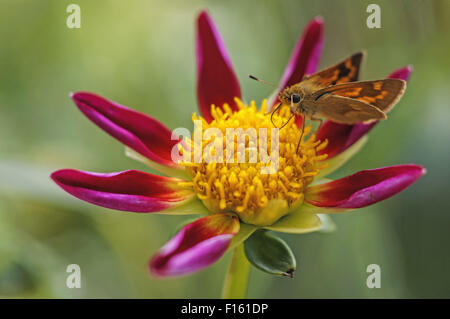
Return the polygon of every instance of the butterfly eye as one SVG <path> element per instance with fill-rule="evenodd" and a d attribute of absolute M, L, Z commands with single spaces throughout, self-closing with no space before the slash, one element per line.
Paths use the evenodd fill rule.
<path fill-rule="evenodd" d="M 299 95 L 295 94 L 294 93 L 291 97 L 293 103 L 297 103 L 300 102 L 301 99 Z"/>

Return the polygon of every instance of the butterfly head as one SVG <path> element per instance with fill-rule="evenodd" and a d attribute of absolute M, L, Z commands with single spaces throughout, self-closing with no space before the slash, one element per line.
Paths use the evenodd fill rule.
<path fill-rule="evenodd" d="M 278 96 L 281 103 L 285 105 L 289 105 L 291 107 L 291 111 L 294 113 L 299 107 L 305 95 L 304 91 L 300 88 L 295 86 L 291 86 L 283 90 Z"/>

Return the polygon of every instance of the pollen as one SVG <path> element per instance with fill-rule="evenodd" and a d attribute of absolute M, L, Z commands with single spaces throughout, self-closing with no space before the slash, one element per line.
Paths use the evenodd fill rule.
<path fill-rule="evenodd" d="M 195 125 L 193 138 L 185 140 L 180 149 L 183 159 L 179 161 L 193 177 L 189 184 L 208 209 L 214 212 L 232 211 L 236 213 L 243 222 L 260 226 L 270 225 L 303 203 L 305 189 L 326 165 L 322 162 L 328 155 L 317 153 L 326 147 L 327 141 L 317 140 L 311 125 L 306 126 L 303 135 L 293 119 L 281 129 L 276 129 L 287 122 L 291 115 L 289 106 L 283 106 L 273 117 L 274 127 L 265 99 L 259 109 L 254 101 L 248 105 L 235 98 L 238 110 L 234 111 L 226 104 L 221 108 L 211 106 L 212 121 L 208 123 L 201 117 L 193 114 L 192 119 Z M 297 153 L 297 147 L 300 137 L 302 138 Z"/>

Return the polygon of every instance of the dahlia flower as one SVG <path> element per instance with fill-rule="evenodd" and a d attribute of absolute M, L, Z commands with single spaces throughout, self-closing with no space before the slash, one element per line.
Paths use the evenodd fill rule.
<path fill-rule="evenodd" d="M 200 160 L 194 161 L 174 160 L 173 152 L 183 157 L 190 146 L 199 146 L 203 150 L 210 141 L 207 137 L 199 144 L 192 138 L 182 139 L 156 119 L 91 93 L 79 92 L 70 95 L 79 110 L 95 124 L 126 146 L 126 154 L 169 177 L 133 170 L 111 173 L 96 173 L 71 169 L 58 170 L 50 176 L 62 189 L 81 200 L 110 209 L 141 213 L 184 214 L 199 214 L 200 218 L 183 226 L 150 260 L 149 267 L 152 274 L 159 277 L 182 275 L 198 271 L 212 264 L 229 250 L 234 250 L 224 287 L 224 297 L 244 297 L 249 266 L 248 260 L 257 267 L 270 273 L 291 276 L 295 268 L 295 260 L 288 246 L 269 231 L 301 234 L 329 228 L 330 221 L 324 214 L 341 213 L 374 204 L 398 193 L 416 181 L 425 171 L 422 166 L 411 164 L 364 170 L 333 181 L 323 178 L 341 166 L 360 149 L 367 140 L 367 133 L 377 123 L 367 124 L 344 125 L 326 121 L 316 133 L 308 124 L 303 135 L 297 123 L 291 122 L 277 132 L 279 144 L 277 163 L 277 171 L 264 174 L 261 169 L 265 164 L 259 160 L 243 162 L 204 161 L 205 152 L 200 152 Z M 259 108 L 254 101 L 247 104 L 242 100 L 240 87 L 222 38 L 206 12 L 201 12 L 197 19 L 196 47 L 197 59 L 197 93 L 200 115 L 193 114 L 192 119 L 201 125 L 195 127 L 194 133 L 203 136 L 208 129 L 213 128 L 225 134 L 228 128 L 256 128 L 259 139 L 263 128 L 267 132 L 266 143 L 271 143 L 273 125 L 268 114 L 276 102 L 277 91 L 271 99 L 262 101 Z M 316 17 L 306 27 L 297 43 L 280 82 L 280 89 L 296 83 L 306 75 L 316 71 L 323 42 L 323 21 Z M 230 148 L 246 159 L 260 152 L 256 145 L 233 139 L 216 145 L 224 154 Z M 408 80 L 412 67 L 405 67 L 391 73 L 388 77 Z M 282 122 L 290 116 L 289 106 L 274 115 L 274 121 Z M 303 136 L 298 154 L 296 148 L 299 136 Z"/>

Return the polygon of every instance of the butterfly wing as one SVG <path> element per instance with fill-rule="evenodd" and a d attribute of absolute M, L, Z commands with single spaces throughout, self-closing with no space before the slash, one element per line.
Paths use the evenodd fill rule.
<path fill-rule="evenodd" d="M 359 76 L 359 72 L 361 63 L 364 56 L 364 52 L 358 52 L 349 57 L 343 61 L 337 64 L 326 69 L 320 71 L 310 76 L 304 78 L 301 82 L 302 87 L 303 87 L 310 92 L 312 92 L 334 85 L 349 82 L 357 81 Z"/>
<path fill-rule="evenodd" d="M 334 122 L 344 124 L 355 124 L 361 122 L 370 122 L 372 121 L 386 119 L 386 114 L 379 109 L 371 105 L 355 99 L 354 99 L 331 94 L 322 97 L 315 102 L 314 101 L 315 116 L 326 118 Z"/>
<path fill-rule="evenodd" d="M 391 110 L 403 95 L 406 87 L 406 82 L 398 79 L 382 79 L 384 80 L 353 82 L 341 84 L 329 87 L 318 91 L 313 94 L 316 101 L 329 94 L 354 99 L 376 107 L 385 113 Z"/>

